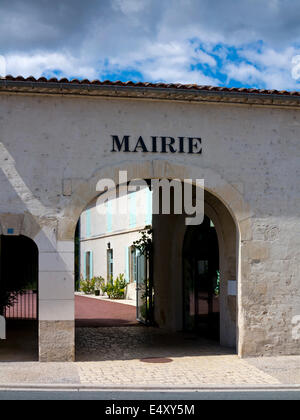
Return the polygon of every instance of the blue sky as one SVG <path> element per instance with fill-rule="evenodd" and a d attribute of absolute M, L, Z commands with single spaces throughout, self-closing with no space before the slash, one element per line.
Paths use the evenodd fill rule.
<path fill-rule="evenodd" d="M 0 0 L 0 56 L 0 72 L 4 73 L 4 59 L 6 64 L 5 72 L 12 75 L 100 79 L 179 83 L 236 87 L 249 87 L 275 89 L 300 90 L 300 2 L 296 0 L 90 0 L 86 2 L 75 0 Z"/>

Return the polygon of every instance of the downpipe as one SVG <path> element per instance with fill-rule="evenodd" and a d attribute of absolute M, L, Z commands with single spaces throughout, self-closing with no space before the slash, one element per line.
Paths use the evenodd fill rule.
<path fill-rule="evenodd" d="M 6 340 L 6 321 L 4 317 L 0 315 L 0 340 Z"/>

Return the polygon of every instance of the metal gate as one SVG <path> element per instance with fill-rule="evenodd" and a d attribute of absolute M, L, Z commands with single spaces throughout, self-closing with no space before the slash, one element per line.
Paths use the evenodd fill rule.
<path fill-rule="evenodd" d="M 5 313 L 4 315 L 6 319 L 23 320 L 36 320 L 37 318 L 38 295 L 36 291 L 28 290 L 23 293 L 18 295 L 17 295 L 16 299 L 13 305 L 5 308 Z"/>
<path fill-rule="evenodd" d="M 38 249 L 34 241 L 21 235 L 15 236 L 0 235 L 0 313 L 8 320 L 38 320 Z"/>
<path fill-rule="evenodd" d="M 148 325 L 153 325 L 154 321 L 154 300 L 153 281 L 152 258 L 152 252 L 147 253 L 143 254 L 139 252 L 137 254 L 137 283 L 136 287 L 137 293 L 137 320 Z"/>

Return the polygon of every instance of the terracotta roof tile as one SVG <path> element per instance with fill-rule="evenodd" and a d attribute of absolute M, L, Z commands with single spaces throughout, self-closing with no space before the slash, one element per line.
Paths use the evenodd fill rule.
<path fill-rule="evenodd" d="M 91 81 L 87 79 L 80 80 L 78 79 L 74 79 L 70 80 L 66 78 L 63 78 L 59 80 L 55 77 L 48 79 L 44 77 L 41 77 L 37 79 L 32 76 L 25 78 L 21 76 L 16 77 L 9 75 L 0 79 L 1 80 L 13 82 L 21 82 L 61 84 L 70 84 L 108 86 L 133 87 L 138 88 L 169 89 L 192 90 L 216 92 L 245 93 L 252 94 L 275 95 L 296 96 L 300 96 L 300 92 L 298 91 L 271 90 L 263 89 L 241 87 L 241 88 L 228 87 L 220 86 L 221 87 L 214 86 L 198 85 L 194 84 L 166 83 L 135 82 L 131 81 L 123 82 L 119 80 L 115 81 L 103 80 L 105 81 L 95 80 Z"/>

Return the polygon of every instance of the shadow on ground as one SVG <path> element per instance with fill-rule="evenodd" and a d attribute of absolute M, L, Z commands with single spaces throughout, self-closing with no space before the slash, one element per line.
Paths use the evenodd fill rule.
<path fill-rule="evenodd" d="M 7 321 L 7 340 L 0 340 L 0 362 L 23 362 L 38 361 L 38 326 L 37 321 Z"/>
<path fill-rule="evenodd" d="M 105 328 L 112 327 L 121 327 L 125 326 L 129 327 L 134 326 L 138 326 L 138 322 L 136 321 L 132 321 L 124 319 L 119 319 L 115 318 L 111 319 L 110 318 L 102 319 L 94 318 L 96 319 L 76 319 L 75 322 L 75 326 L 78 328 L 92 328 L 107 327 Z"/>
<path fill-rule="evenodd" d="M 168 358 L 177 357 L 205 355 L 215 355 L 234 354 L 234 350 L 222 348 L 215 342 L 202 339 L 193 334 L 173 333 L 168 333 L 156 328 L 150 327 L 146 327 L 136 321 L 136 308 L 131 306 L 118 303 L 92 299 L 82 296 L 75 296 L 76 320 L 76 361 L 85 361 L 126 360 L 159 357 L 164 357 Z"/>
<path fill-rule="evenodd" d="M 76 361 L 130 360 L 148 358 L 167 358 L 201 356 L 210 355 L 217 356 L 235 354 L 235 350 L 222 347 L 215 342 L 200 338 L 193 334 L 179 333 L 168 333 L 157 328 L 140 325 L 139 326 L 102 328 L 76 328 Z"/>

